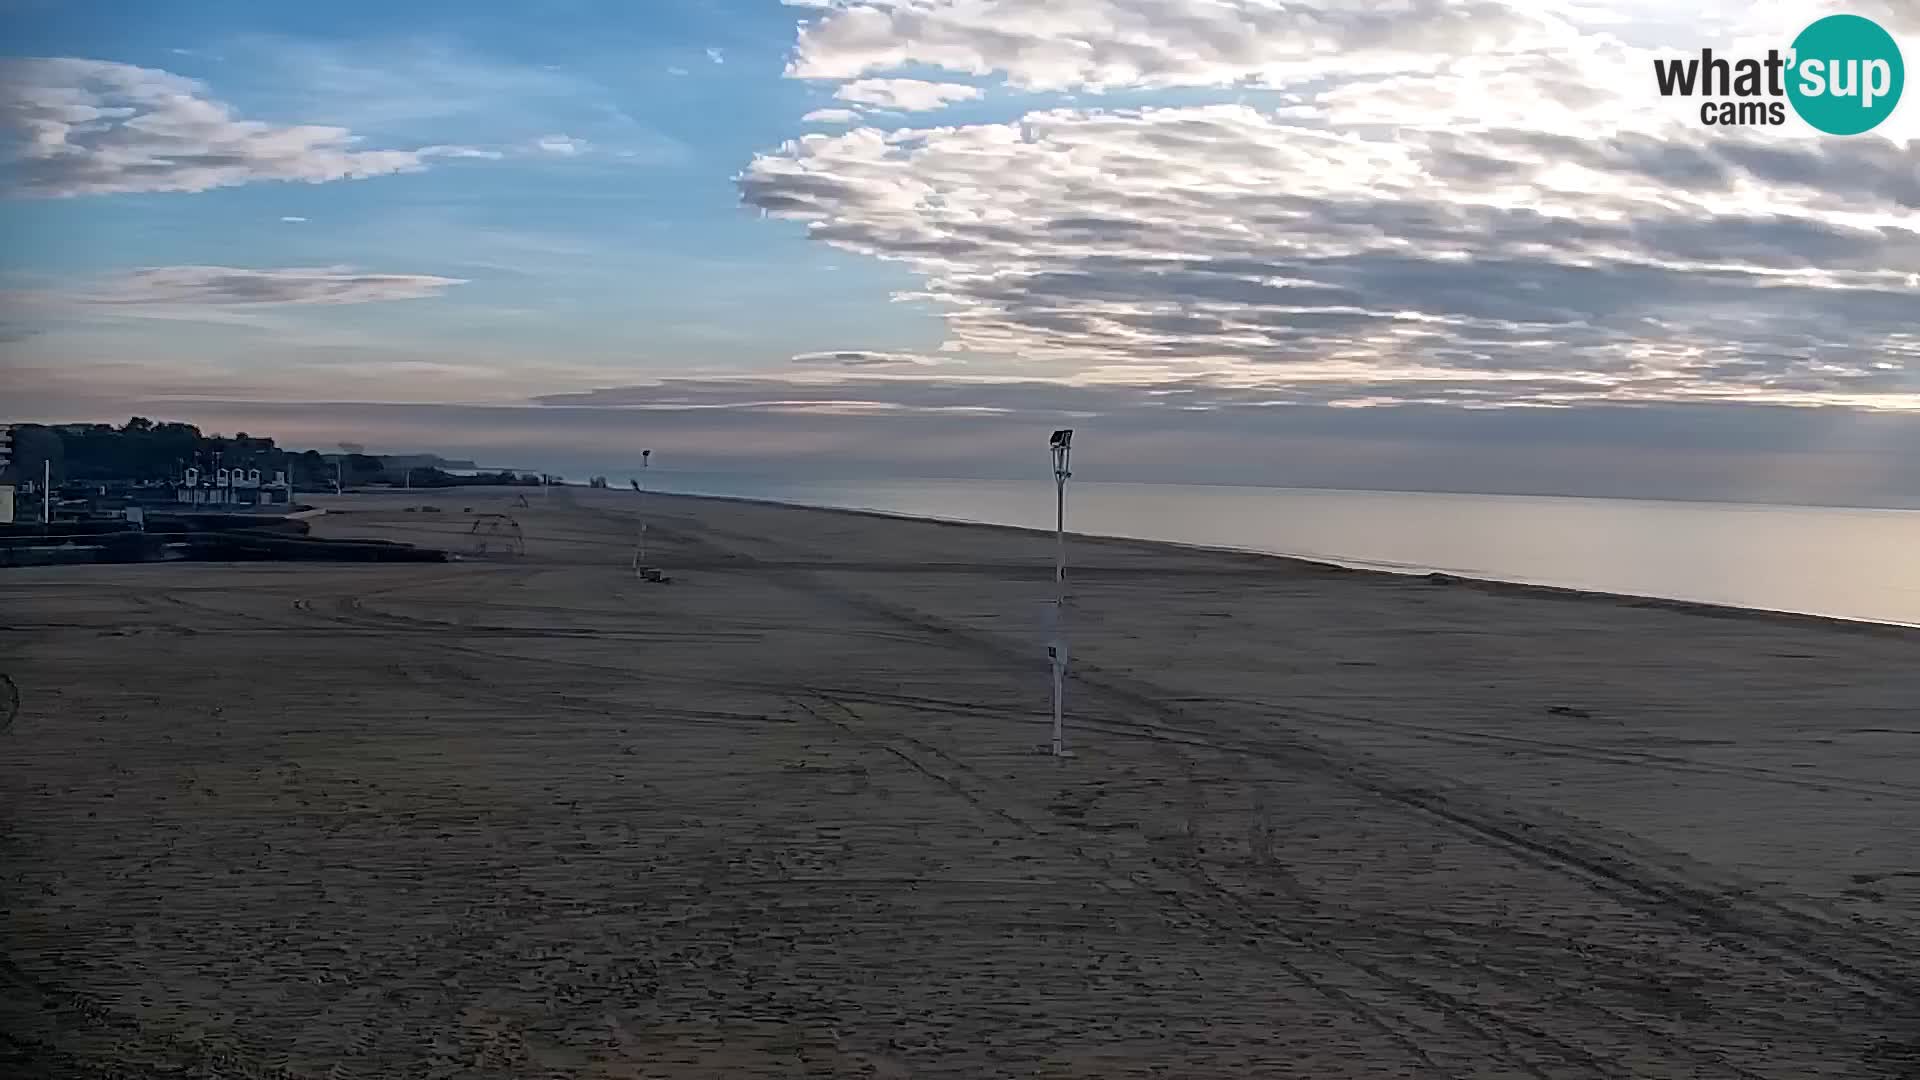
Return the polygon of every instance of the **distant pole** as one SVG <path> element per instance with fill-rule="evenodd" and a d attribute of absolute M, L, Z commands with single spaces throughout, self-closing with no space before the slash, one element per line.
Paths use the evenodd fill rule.
<path fill-rule="evenodd" d="M 642 449 L 642 478 L 633 482 L 639 505 L 639 519 L 638 540 L 634 563 L 636 575 L 644 568 L 646 559 L 647 522 L 646 517 L 646 490 L 645 479 L 650 463 L 651 449 Z"/>
<path fill-rule="evenodd" d="M 411 489 L 411 468 L 404 469 L 403 478 L 404 487 L 407 491 Z"/>
<path fill-rule="evenodd" d="M 1067 661 L 1066 651 L 1065 606 L 1066 596 L 1064 578 L 1065 555 L 1064 538 L 1064 494 L 1066 483 L 1070 476 L 1071 428 L 1054 431 L 1050 439 L 1050 448 L 1056 485 L 1056 614 L 1053 640 L 1048 649 L 1052 676 L 1053 702 L 1051 752 L 1055 757 L 1066 756 L 1063 729 L 1064 672 Z"/>
<path fill-rule="evenodd" d="M 43 525 L 51 525 L 50 492 L 50 458 L 43 458 Z"/>

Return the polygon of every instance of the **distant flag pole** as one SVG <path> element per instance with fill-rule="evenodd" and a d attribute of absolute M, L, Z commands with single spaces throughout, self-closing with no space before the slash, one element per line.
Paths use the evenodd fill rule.
<path fill-rule="evenodd" d="M 1070 461 L 1072 429 L 1061 429 L 1053 432 L 1050 438 L 1050 449 L 1056 486 L 1056 613 L 1053 637 L 1048 648 L 1052 677 L 1052 721 L 1051 754 L 1056 757 L 1069 756 L 1064 744 L 1063 723 L 1064 672 L 1067 661 L 1067 649 L 1065 625 L 1065 599 L 1064 493 L 1067 480 L 1071 477 Z"/>
<path fill-rule="evenodd" d="M 43 482 L 42 486 L 43 502 L 43 524 L 51 525 L 50 486 L 50 458 L 43 458 Z"/>

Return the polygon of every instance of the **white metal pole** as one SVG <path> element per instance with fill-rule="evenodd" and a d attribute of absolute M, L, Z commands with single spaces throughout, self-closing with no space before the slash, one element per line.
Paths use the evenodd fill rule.
<path fill-rule="evenodd" d="M 645 569 L 647 528 L 646 511 L 646 477 L 650 462 L 651 449 L 643 449 L 642 454 L 642 477 L 635 479 L 629 478 L 636 493 L 637 505 L 637 515 L 639 519 L 637 543 L 632 566 L 637 577 Z"/>
<path fill-rule="evenodd" d="M 50 459 L 43 458 L 43 525 L 51 525 L 50 506 Z"/>
<path fill-rule="evenodd" d="M 1060 603 L 1064 604 L 1064 488 L 1066 477 L 1063 472 L 1056 472 L 1057 501 L 1056 512 L 1056 578 L 1057 596 Z"/>
<path fill-rule="evenodd" d="M 1066 664 L 1067 634 L 1065 611 L 1064 489 L 1070 474 L 1071 429 L 1063 429 L 1055 432 L 1050 442 L 1056 486 L 1056 604 L 1053 641 L 1049 649 L 1053 689 L 1053 714 L 1051 752 L 1056 757 L 1066 756 L 1063 719 L 1064 673 Z"/>
<path fill-rule="evenodd" d="M 1064 530 L 1064 474 L 1056 467 L 1056 608 L 1054 646 L 1052 659 L 1053 707 L 1051 751 L 1054 756 L 1060 756 L 1064 749 L 1063 720 L 1063 679 L 1064 657 L 1058 654 L 1065 644 Z"/>

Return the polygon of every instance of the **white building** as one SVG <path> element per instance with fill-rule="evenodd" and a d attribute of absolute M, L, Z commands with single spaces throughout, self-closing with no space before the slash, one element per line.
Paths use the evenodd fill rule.
<path fill-rule="evenodd" d="M 14 488 L 9 485 L 0 485 L 0 524 L 10 524 L 15 521 L 14 510 Z M 12 425 L 0 425 L 0 473 L 4 473 L 11 465 L 12 453 Z"/>
<path fill-rule="evenodd" d="M 222 467 L 203 474 L 198 468 L 187 468 L 183 482 L 175 486 L 176 502 L 198 507 L 225 508 L 264 506 L 290 506 L 292 489 L 285 472 L 276 472 L 272 481 L 265 481 L 259 468 L 231 469 Z"/>

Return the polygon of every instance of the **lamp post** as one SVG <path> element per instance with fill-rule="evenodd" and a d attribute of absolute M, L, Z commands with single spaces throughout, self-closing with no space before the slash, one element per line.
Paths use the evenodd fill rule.
<path fill-rule="evenodd" d="M 633 566 L 636 576 L 643 570 L 646 558 L 646 539 L 647 529 L 644 479 L 650 464 L 651 449 L 642 449 L 642 479 L 630 480 L 636 493 L 639 504 L 639 519 L 638 539 Z"/>
<path fill-rule="evenodd" d="M 1063 737 L 1063 694 L 1064 672 L 1066 663 L 1065 600 L 1064 494 L 1066 483 L 1070 476 L 1071 428 L 1053 431 L 1050 440 L 1050 449 L 1056 486 L 1056 562 L 1055 570 L 1056 598 L 1054 636 L 1048 648 L 1052 677 L 1053 700 L 1051 752 L 1055 757 L 1068 756 Z"/>

